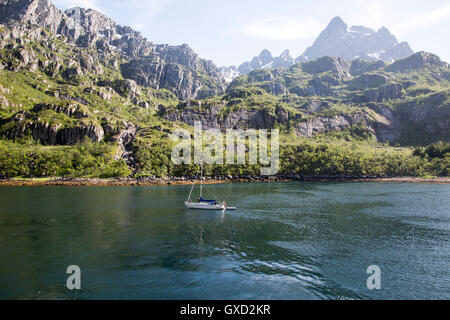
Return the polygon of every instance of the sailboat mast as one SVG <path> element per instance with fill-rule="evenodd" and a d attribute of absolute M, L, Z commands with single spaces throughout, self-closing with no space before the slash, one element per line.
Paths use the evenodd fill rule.
<path fill-rule="evenodd" d="M 201 161 L 201 172 L 200 187 L 200 197 L 202 197 L 203 186 L 202 182 L 203 184 L 203 161 Z"/>

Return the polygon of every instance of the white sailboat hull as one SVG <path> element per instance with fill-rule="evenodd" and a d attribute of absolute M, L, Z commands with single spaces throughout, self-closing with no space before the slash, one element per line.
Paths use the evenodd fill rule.
<path fill-rule="evenodd" d="M 191 209 L 210 210 L 226 210 L 226 209 L 225 205 L 222 204 L 218 205 L 207 203 L 195 203 L 186 201 L 185 204 L 187 208 Z"/>

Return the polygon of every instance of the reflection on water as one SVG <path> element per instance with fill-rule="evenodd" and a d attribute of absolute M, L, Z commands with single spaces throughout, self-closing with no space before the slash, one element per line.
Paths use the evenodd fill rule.
<path fill-rule="evenodd" d="M 0 191 L 0 298 L 27 299 L 364 299 L 381 299 L 450 298 L 450 187 L 445 185 L 390 184 L 278 183 L 274 184 L 232 184 L 208 186 L 207 193 L 218 194 L 231 205 L 239 207 L 237 211 L 217 212 L 186 210 L 183 205 L 190 186 L 159 187 L 2 187 Z M 82 291 L 70 293 L 65 287 L 67 265 L 78 264 L 82 271 Z M 382 269 L 382 291 L 371 291 L 366 288 L 367 266 L 377 264 Z"/>

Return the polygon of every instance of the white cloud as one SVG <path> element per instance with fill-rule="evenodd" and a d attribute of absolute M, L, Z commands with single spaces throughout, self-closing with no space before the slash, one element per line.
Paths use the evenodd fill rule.
<path fill-rule="evenodd" d="M 399 34 L 404 34 L 410 31 L 420 28 L 428 27 L 432 25 L 440 22 L 449 18 L 450 16 L 450 5 L 445 5 L 443 7 L 420 14 L 409 19 L 392 27 L 393 32 Z"/>
<path fill-rule="evenodd" d="M 255 21 L 240 28 L 241 32 L 248 36 L 258 38 L 269 39 L 292 40 L 312 38 L 316 36 L 323 27 L 318 20 L 310 18 L 305 18 L 295 19 L 288 17 L 274 17 L 272 18 L 264 19 Z"/>

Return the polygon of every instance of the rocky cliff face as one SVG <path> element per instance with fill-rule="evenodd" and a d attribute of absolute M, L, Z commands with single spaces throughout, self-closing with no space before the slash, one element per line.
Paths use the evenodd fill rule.
<path fill-rule="evenodd" d="M 428 143 L 438 140 L 449 140 L 450 125 L 449 120 L 449 83 L 447 79 L 450 70 L 449 65 L 443 62 L 435 55 L 421 52 L 387 66 L 383 61 L 366 61 L 360 60 L 348 61 L 341 58 L 325 57 L 297 64 L 287 69 L 270 69 L 254 70 L 245 77 L 239 77 L 230 84 L 221 103 L 182 104 L 175 109 L 162 111 L 161 116 L 169 120 L 185 122 L 191 125 L 196 121 L 202 121 L 206 127 L 225 129 L 267 129 L 277 125 L 291 128 L 298 136 L 311 137 L 318 134 L 346 131 L 359 135 L 373 134 L 380 141 L 408 143 Z M 425 85 L 433 86 L 437 83 L 444 88 L 443 92 L 436 93 Z"/>
<path fill-rule="evenodd" d="M 268 129 L 273 128 L 275 124 L 292 127 L 297 135 L 309 138 L 315 135 L 350 130 L 355 127 L 366 131 L 375 135 L 379 141 L 386 142 L 386 141 L 393 142 L 397 141 L 401 138 L 403 129 L 401 123 L 390 109 L 386 106 L 372 105 L 372 113 L 367 111 L 352 113 L 344 113 L 333 115 L 317 115 L 304 119 L 298 115 L 296 116 L 281 108 L 277 108 L 274 113 L 264 109 L 255 108 L 247 109 L 239 109 L 228 112 L 222 112 L 227 109 L 225 102 L 222 104 L 206 105 L 200 106 L 194 103 L 183 106 L 181 111 L 175 111 L 163 112 L 162 116 L 168 120 L 173 121 L 181 121 L 193 126 L 196 121 L 202 122 L 204 128 L 209 129 L 218 129 L 222 130 L 231 129 Z M 313 114 L 319 113 L 332 107 L 329 103 L 323 102 L 311 101 L 307 104 L 310 112 Z"/>
<path fill-rule="evenodd" d="M 20 28 L 27 24 L 40 26 L 49 29 L 51 32 L 68 36 L 74 39 L 81 35 L 82 30 L 81 26 L 71 19 L 69 19 L 66 15 L 47 0 L 0 0 L 0 24 L 12 25 Z"/>
<path fill-rule="evenodd" d="M 73 145 L 82 141 L 87 138 L 94 142 L 100 142 L 104 137 L 104 131 L 102 127 L 95 122 L 87 121 L 78 121 L 78 123 L 66 125 L 58 121 L 44 120 L 35 116 L 38 112 L 44 109 L 53 109 L 57 112 L 66 112 L 72 117 L 76 118 L 83 117 L 82 115 L 56 106 L 51 106 L 37 105 L 31 112 L 23 111 L 18 113 L 12 117 L 2 121 L 3 129 L 2 134 L 8 138 L 13 140 L 30 134 L 36 141 L 40 141 L 42 144 L 55 145 Z"/>
<path fill-rule="evenodd" d="M 433 106 L 429 108 L 416 110 L 408 110 L 403 106 L 397 110 L 393 110 L 390 106 L 377 103 L 368 103 L 365 110 L 347 113 L 343 112 L 333 115 L 320 115 L 334 106 L 326 102 L 313 102 L 307 103 L 307 111 L 312 115 L 305 119 L 298 115 L 293 115 L 280 107 L 273 113 L 265 109 L 254 108 L 228 111 L 225 100 L 223 104 L 205 105 L 201 106 L 191 103 L 180 107 L 181 111 L 163 111 L 161 116 L 170 121 L 181 121 L 193 126 L 196 121 L 202 122 L 204 129 L 268 129 L 273 128 L 275 124 L 292 127 L 297 135 L 310 138 L 316 135 L 352 130 L 357 130 L 373 134 L 378 141 L 394 143 L 400 141 L 404 142 L 429 143 L 439 140 L 450 141 L 450 105 L 446 103 L 444 107 Z M 412 135 L 411 131 L 415 131 L 420 137 Z"/>
<path fill-rule="evenodd" d="M 201 98 L 223 92 L 224 88 L 223 80 L 218 69 L 212 62 L 201 59 L 186 45 L 179 46 L 157 45 L 147 41 L 140 33 L 129 27 L 121 26 L 102 14 L 92 9 L 73 8 L 62 12 L 47 0 L 1 0 L 0 5 L 0 23 L 6 25 L 14 37 L 29 32 L 30 28 L 34 30 L 31 35 L 36 39 L 43 39 L 43 29 L 37 29 L 32 26 L 43 28 L 57 35 L 65 36 L 68 41 L 81 48 L 91 48 L 98 52 L 93 56 L 86 53 L 80 64 L 98 65 L 94 58 L 107 62 L 111 61 L 118 67 L 119 60 L 116 56 L 121 56 L 126 62 L 120 68 L 124 77 L 130 79 L 135 80 L 138 84 L 156 89 L 164 88 L 170 90 L 181 99 Z M 69 70 L 65 77 L 68 78 L 81 74 L 82 70 Z"/>
<path fill-rule="evenodd" d="M 414 53 L 406 42 L 398 43 L 397 39 L 384 27 L 377 31 L 365 27 L 359 26 L 348 27 L 340 17 L 335 17 L 322 32 L 311 47 L 308 48 L 301 56 L 296 59 L 296 62 L 302 62 L 319 58 L 325 56 L 339 57 L 348 60 L 358 59 L 371 60 L 380 60 L 390 62 L 410 56 Z"/>
<path fill-rule="evenodd" d="M 295 130 L 298 135 L 306 137 L 311 137 L 314 135 L 324 133 L 340 131 L 347 129 L 354 125 L 361 123 L 366 124 L 366 115 L 360 114 L 353 115 L 346 115 L 326 116 L 322 116 L 310 119 L 299 123 L 295 126 Z"/>
<path fill-rule="evenodd" d="M 182 112 L 163 111 L 160 115 L 170 121 L 181 121 L 193 126 L 196 121 L 200 121 L 205 129 L 246 129 L 250 128 L 257 129 L 264 129 L 271 128 L 275 123 L 277 118 L 266 111 L 257 108 L 247 109 L 240 109 L 227 113 L 222 113 L 225 108 L 225 103 L 219 104 L 208 104 L 204 105 L 193 102 L 189 102 L 186 104 L 178 107 L 182 108 Z"/>
<path fill-rule="evenodd" d="M 187 45 L 175 47 L 164 45 L 159 45 L 154 48 L 154 53 L 138 59 L 125 63 L 121 67 L 121 71 L 125 78 L 132 79 L 136 81 L 139 85 L 159 89 L 163 88 L 168 89 L 175 93 L 180 99 L 184 100 L 196 98 L 200 99 L 222 93 L 224 89 L 221 75 L 218 69 L 212 62 L 200 59 Z M 208 87 L 204 85 L 208 78 L 211 83 Z"/>
<path fill-rule="evenodd" d="M 428 144 L 439 140 L 444 141 L 450 141 L 450 90 L 426 95 L 407 102 L 400 102 L 394 114 L 403 125 L 403 135 L 400 139 L 405 143 L 415 143 Z"/>

